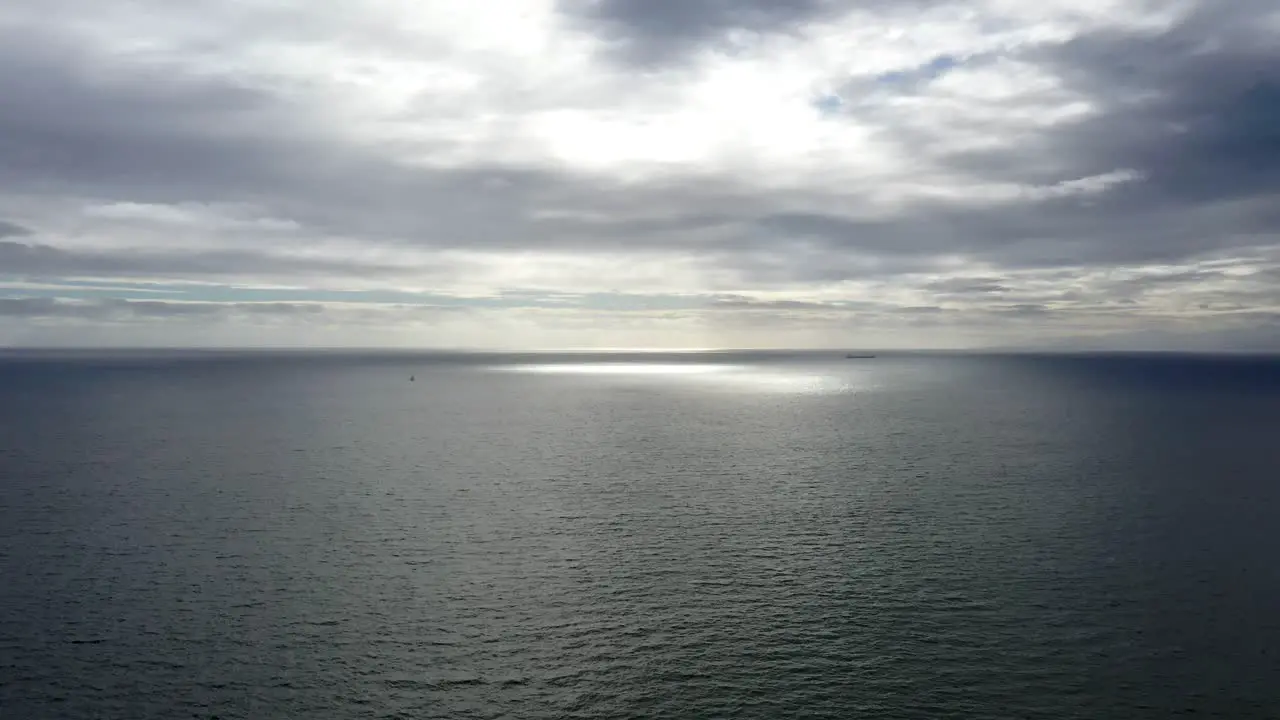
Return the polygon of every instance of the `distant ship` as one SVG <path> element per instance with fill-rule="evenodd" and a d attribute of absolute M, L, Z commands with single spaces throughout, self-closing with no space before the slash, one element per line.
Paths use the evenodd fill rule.
<path fill-rule="evenodd" d="M 415 381 L 415 377 L 413 376 L 411 376 L 410 379 L 411 382 L 413 382 Z"/>
<path fill-rule="evenodd" d="M 845 359 L 871 359 L 877 356 L 870 354 L 847 354 Z"/>

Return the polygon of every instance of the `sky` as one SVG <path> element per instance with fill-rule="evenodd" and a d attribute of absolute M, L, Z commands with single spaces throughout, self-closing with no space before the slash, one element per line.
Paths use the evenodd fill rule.
<path fill-rule="evenodd" d="M 782 347 L 1280 350 L 1280 4 L 1259 0 L 389 0 L 46 0 L 0 4 L 0 346 L 362 346 L 505 349 Z"/>

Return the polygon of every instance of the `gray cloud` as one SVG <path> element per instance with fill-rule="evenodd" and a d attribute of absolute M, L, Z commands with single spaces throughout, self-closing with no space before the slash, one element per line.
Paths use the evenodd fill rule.
<path fill-rule="evenodd" d="M 792 300 L 764 300 L 740 295 L 728 294 L 712 297 L 710 306 L 714 309 L 788 311 L 847 311 L 857 309 L 870 309 L 882 307 L 875 303 L 833 303 Z"/>
<path fill-rule="evenodd" d="M 9 237 L 18 237 L 31 234 L 30 229 L 19 225 L 2 220 L 0 220 L 0 238 Z"/>
<path fill-rule="evenodd" d="M 628 65 L 646 67 L 666 65 L 686 60 L 691 53 L 708 48 L 732 52 L 734 34 L 777 35 L 794 31 L 807 23 L 835 17 L 859 10 L 889 11 L 944 4 L 950 0 L 559 0 L 561 11 L 582 21 L 587 29 L 610 40 L 613 57 Z"/>
<path fill-rule="evenodd" d="M 221 311 L 217 306 L 197 304 L 181 304 L 145 301 L 110 300 L 89 302 L 73 301 L 56 298 L 0 298 L 0 317 L 31 319 L 66 319 L 100 321 L 147 317 L 209 316 Z"/>
<path fill-rule="evenodd" d="M 1054 144 L 1041 148 L 1080 177 L 1124 167 L 1139 171 L 1145 180 L 1116 193 L 1136 207 L 1164 202 L 1203 202 L 1270 195 L 1280 189 L 1280 46 L 1273 35 L 1260 39 L 1252 25 L 1254 18 L 1242 4 L 1210 3 L 1165 34 L 1155 36 L 1111 33 L 1087 35 L 1032 55 L 1030 59 L 1046 63 L 1072 86 L 1097 102 L 1101 112 L 1050 139 Z M 1001 164 L 1016 168 L 1016 154 L 1010 153 Z M 1271 211 L 1264 220 L 1275 224 L 1278 215 Z"/>
<path fill-rule="evenodd" d="M 820 214 L 783 214 L 761 217 L 759 226 L 774 237 L 807 239 L 835 250 L 858 251 L 883 258 L 882 269 L 921 270 L 930 260 L 952 253 L 1011 268 L 1177 262 L 1220 251 L 1271 242 L 1280 225 L 1274 221 L 1270 198 L 1254 197 L 1193 203 L 1134 201 L 1129 190 L 1117 190 L 1089 204 L 1067 199 L 1036 202 L 1003 203 L 965 208 L 942 204 L 916 206 L 909 217 L 867 220 Z M 839 259 L 830 264 L 818 273 L 838 271 Z"/>
<path fill-rule="evenodd" d="M 587 21 L 590 27 L 602 33 L 614 42 L 617 56 L 628 62 L 641 65 L 659 64 L 679 59 L 692 50 L 709 43 L 720 43 L 732 30 L 777 33 L 824 14 L 832 4 L 823 0 L 561 0 L 562 9 Z"/>
<path fill-rule="evenodd" d="M 760 218 L 761 227 L 779 234 L 817 239 L 837 248 L 857 248 L 887 255 L 961 253 L 1006 267 L 1177 262 L 1207 254 L 1280 241 L 1280 45 L 1274 33 L 1252 27 L 1254 16 L 1244 5 L 1207 4 L 1165 33 L 1104 33 L 1085 35 L 1062 44 L 1034 47 L 1014 54 L 970 59 L 976 65 L 1014 59 L 1048 69 L 1095 105 L 1094 113 L 1007 147 L 939 155 L 944 164 L 979 180 L 1043 186 L 1125 170 L 1137 179 L 1080 195 L 959 206 L 953 203 L 917 204 L 907 216 L 868 220 L 816 213 L 782 213 Z M 900 133 L 889 126 L 886 132 L 929 152 L 929 145 L 909 127 Z M 928 95 L 928 82 L 901 84 L 894 92 Z"/>
<path fill-rule="evenodd" d="M 871 184 L 848 189 L 817 176 L 806 187 L 779 189 L 752 177 L 678 169 L 626 181 L 572 170 L 570 164 L 501 161 L 501 153 L 428 166 L 435 140 L 412 146 L 413 154 L 354 134 L 314 112 L 304 82 L 271 73 L 195 71 L 175 60 L 183 51 L 215 54 L 222 36 L 153 56 L 110 51 L 53 22 L 0 27 L 0 211 L 22 224 L 0 220 L 0 274 L 19 277 L 246 278 L 264 277 L 391 278 L 413 272 L 427 279 L 464 271 L 442 259 L 445 251 L 483 251 L 514 258 L 550 249 L 592 258 L 648 255 L 694 261 L 705 292 L 769 290 L 853 282 L 889 288 L 896 282 L 918 293 L 897 310 L 804 300 L 720 296 L 711 309 L 807 313 L 867 311 L 950 318 L 954 305 L 1010 317 L 1106 310 L 1152 301 L 1203 309 L 1272 307 L 1280 279 L 1264 250 L 1280 245 L 1280 45 L 1275 30 L 1257 24 L 1257 4 L 1207 2 L 1167 31 L 1093 31 L 1062 43 L 1043 42 L 923 65 L 887 79 L 847 78 L 848 101 L 829 121 L 856 123 L 921 165 L 920 179 L 959 190 L 938 200 L 914 195 L 887 209 L 873 205 Z M 648 68 L 692 63 L 701 48 L 731 49 L 737 34 L 786 34 L 852 10 L 898 13 L 942 0 L 877 0 L 861 3 L 814 0 L 561 0 L 561 11 L 606 41 L 621 62 Z M 1032 65 L 1090 104 L 1089 114 L 1028 130 L 1002 146 L 958 151 L 941 142 L 950 130 L 929 113 L 955 99 L 937 89 L 946 75 L 1010 61 Z M 102 227 L 68 212 L 45 223 L 27 210 L 43 197 L 64 203 L 244 203 L 297 228 L 276 234 L 189 229 L 128 249 L 135 229 L 122 221 L 102 249 L 91 249 Z M 1213 267 L 1106 280 L 1097 271 L 1120 266 L 1175 265 L 1234 258 L 1264 271 L 1247 281 Z M 324 257 L 306 252 L 316 240 L 334 236 L 384 250 L 397 260 Z M 1002 139 L 1004 102 L 997 97 L 963 120 L 969 131 Z M 101 313 L 105 310 L 9 298 L 6 313 Z M 1056 192 L 1081 179 L 1130 170 L 1136 179 L 1077 193 Z M 1066 268 L 1064 275 L 1024 284 L 1018 274 Z M 58 13 L 89 12 L 96 4 L 58 0 Z M 997 184 L 1027 188 L 1026 195 L 978 192 Z M 919 113 L 882 99 L 921 100 Z M 982 277 L 944 277 L 961 264 Z M 431 123 L 420 107 L 399 120 Z M 420 259 L 421 266 L 398 262 L 401 250 Z M 154 314 L 205 311 L 156 306 Z M 254 32 L 285 32 L 283 22 Z M 917 180 L 890 174 L 884 184 Z"/>
<path fill-rule="evenodd" d="M 930 291 L 945 295 L 978 295 L 1004 293 L 1008 292 L 1012 289 L 1007 285 L 1003 284 L 1000 278 L 950 278 L 929 282 L 924 286 Z"/>
<path fill-rule="evenodd" d="M 321 316 L 328 311 L 324 305 L 305 303 L 228 303 L 182 302 L 112 299 L 81 301 L 58 298 L 0 298 L 0 317 L 31 319 L 50 319 L 108 321 L 160 320 L 172 318 L 217 318 L 239 315 L 298 318 Z"/>
<path fill-rule="evenodd" d="M 298 152 L 270 94 L 227 79 L 198 76 L 118 59 L 104 63 L 70 38 L 53 31 L 36 35 L 0 28 L 0 93 L 6 100 L 0 107 L 0 178 L 9 188 L 56 189 L 89 195 L 159 201 L 218 197 L 220 191 L 243 182 L 258 184 L 280 177 L 278 168 L 297 164 L 287 160 Z M 275 125 L 278 129 L 268 136 L 263 129 Z"/>
<path fill-rule="evenodd" d="M 32 318 L 37 317 L 46 317 L 57 310 L 63 304 L 53 298 L 6 298 L 0 297 L 0 317 Z"/>
<path fill-rule="evenodd" d="M 585 205 L 601 194 L 600 181 L 544 170 L 479 164 L 454 170 L 410 166 L 376 148 L 366 148 L 328 135 L 307 118 L 309 110 L 277 92 L 229 77 L 201 76 L 96 56 L 61 34 L 21 34 L 0 28 L 0 98 L 0 184 L 12 191 L 147 203 L 213 202 L 254 203 L 278 217 L 298 222 L 311 235 L 340 234 L 436 247 L 501 248 L 542 244 L 572 246 L 627 241 L 591 222 L 531 219 L 531 211 L 540 206 Z M 639 216 L 630 222 L 617 217 L 608 223 L 644 236 L 701 223 L 697 218 L 661 221 Z"/>
<path fill-rule="evenodd" d="M 403 273 L 407 270 L 404 266 L 292 257 L 252 251 L 185 251 L 121 250 L 103 251 L 67 250 L 43 244 L 0 241 L 0 275 L 27 277 L 136 277 L 143 276 L 178 278 L 212 276 L 234 278 L 252 274 L 306 276 L 344 274 L 348 276 L 372 277 Z M 431 272 L 432 268 L 422 268 L 422 272 Z"/>
<path fill-rule="evenodd" d="M 8 185 L 139 201 L 254 201 L 276 216 L 300 222 L 307 234 L 343 234 L 429 247 L 480 249 L 555 247 L 594 252 L 682 249 L 740 268 L 749 278 L 821 281 L 924 269 L 941 253 L 967 255 L 1008 267 L 1172 261 L 1248 244 L 1278 231 L 1280 216 L 1270 194 L 1276 190 L 1280 55 L 1271 45 L 1234 43 L 1217 50 L 1192 52 L 1191 39 L 1232 35 L 1248 17 L 1243 13 L 1203 12 L 1162 36 L 1090 36 L 1030 53 L 1098 102 L 1101 113 L 1015 149 L 950 156 L 952 166 L 993 180 L 1060 181 L 1129 167 L 1145 178 L 1090 197 L 1011 202 L 972 207 L 918 202 L 900 216 L 869 220 L 784 209 L 788 199 L 693 176 L 624 186 L 550 170 L 475 165 L 454 170 L 410 167 L 368 150 L 329 141 L 307 126 L 304 109 L 265 89 L 226 79 L 123 69 L 105 83 L 94 79 L 93 59 L 64 40 L 7 35 L 0 45 L 0 65 L 21 70 L 0 75 L 0 155 L 0 176 Z M 780 27 L 833 10 L 827 3 L 642 3 L 617 0 L 576 9 L 599 21 L 626 25 L 636 37 L 690 41 L 737 27 Z M 587 212 L 539 219 L 535 211 L 548 207 Z M 797 241 L 819 246 L 807 256 L 785 250 Z M 1056 167 L 1054 178 L 1037 170 Z"/>

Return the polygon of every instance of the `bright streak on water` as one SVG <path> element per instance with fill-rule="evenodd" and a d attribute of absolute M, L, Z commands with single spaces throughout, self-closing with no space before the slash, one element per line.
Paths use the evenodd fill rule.
<path fill-rule="evenodd" d="M 639 363 L 596 362 L 592 363 L 565 363 L 520 365 L 505 369 L 516 372 L 551 374 L 586 375 L 700 375 L 724 373 L 741 369 L 740 366 L 724 364 L 680 363 Z"/>
<path fill-rule="evenodd" d="M 705 363 L 588 362 L 584 363 L 558 363 L 530 364 L 495 368 L 509 372 L 565 376 L 629 378 L 667 382 L 686 380 L 724 389 L 750 390 L 756 392 L 811 393 L 830 393 L 849 392 L 869 385 L 866 379 L 870 377 L 865 371 L 844 369 L 837 373 L 828 368 L 824 370 L 807 370 L 799 368 L 781 368 L 747 364 Z"/>

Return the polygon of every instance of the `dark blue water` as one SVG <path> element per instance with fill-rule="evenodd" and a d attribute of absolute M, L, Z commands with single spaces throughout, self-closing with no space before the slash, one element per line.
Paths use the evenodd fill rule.
<path fill-rule="evenodd" d="M 9 353 L 0 367 L 0 718 L 1069 718 L 1280 718 L 1280 361 L 1175 357 L 1027 357 L 786 355 L 552 357 Z"/>

